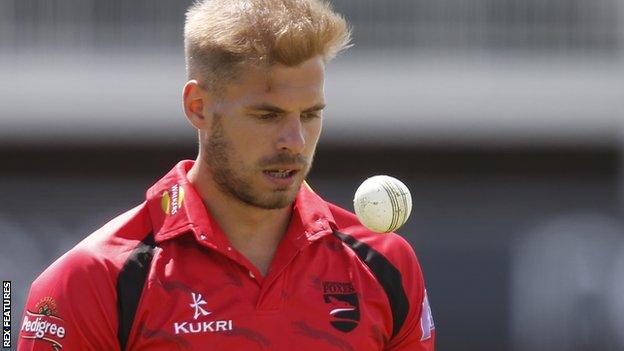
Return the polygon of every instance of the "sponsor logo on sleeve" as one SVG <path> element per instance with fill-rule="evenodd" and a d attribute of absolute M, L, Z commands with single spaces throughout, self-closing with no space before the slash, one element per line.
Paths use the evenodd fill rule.
<path fill-rule="evenodd" d="M 423 300 L 422 307 L 420 322 L 422 331 L 421 341 L 428 340 L 431 336 L 432 332 L 435 328 L 432 314 L 426 290 L 425 291 L 425 295 Z"/>
<path fill-rule="evenodd" d="M 164 191 L 162 195 L 161 203 L 161 207 L 165 214 L 170 215 L 175 215 L 181 207 L 184 200 L 185 193 L 183 187 L 178 184 L 174 184 L 170 189 Z"/>
<path fill-rule="evenodd" d="M 32 339 L 50 344 L 52 350 L 60 350 L 62 347 L 62 342 L 66 335 L 65 323 L 63 319 L 59 317 L 55 300 L 50 297 L 45 297 L 36 304 L 35 308 L 35 312 L 27 310 L 20 330 L 22 339 Z"/>
<path fill-rule="evenodd" d="M 207 320 L 201 317 L 206 317 L 213 314 L 201 306 L 207 305 L 207 302 L 203 299 L 201 294 L 195 293 L 191 293 L 192 302 L 188 304 L 193 310 L 193 320 L 179 322 L 175 322 L 173 326 L 174 332 L 176 334 L 187 334 L 208 333 L 229 331 L 233 330 L 233 320 Z"/>
<path fill-rule="evenodd" d="M 323 283 L 323 297 L 324 301 L 329 307 L 330 324 L 336 329 L 346 333 L 351 331 L 357 327 L 360 319 L 359 302 L 357 293 L 351 282 L 339 282 L 327 281 Z"/>

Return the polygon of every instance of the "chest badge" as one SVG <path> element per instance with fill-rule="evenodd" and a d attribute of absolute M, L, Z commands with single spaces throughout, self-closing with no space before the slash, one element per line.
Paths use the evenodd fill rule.
<path fill-rule="evenodd" d="M 336 329 L 346 333 L 351 331 L 358 326 L 360 319 L 359 301 L 356 291 L 351 282 L 341 282 L 327 281 L 323 283 L 323 297 L 324 301 L 329 307 L 330 324 Z"/>

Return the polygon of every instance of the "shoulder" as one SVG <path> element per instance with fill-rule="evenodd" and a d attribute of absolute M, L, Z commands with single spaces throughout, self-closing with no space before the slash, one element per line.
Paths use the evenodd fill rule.
<path fill-rule="evenodd" d="M 418 268 L 416 256 L 412 247 L 404 238 L 395 233 L 386 233 L 382 234 L 373 232 L 362 225 L 353 213 L 333 204 L 327 203 L 336 223 L 337 227 L 334 234 L 343 241 L 348 246 L 357 251 L 358 255 L 367 253 L 381 255 L 394 266 L 405 269 L 414 268 Z"/>
<path fill-rule="evenodd" d="M 343 244 L 353 251 L 368 268 L 389 296 L 391 303 L 400 307 L 402 316 L 397 318 L 402 319 L 406 317 L 404 309 L 409 305 L 409 300 L 420 301 L 424 290 L 424 280 L 421 268 L 412 246 L 402 237 L 395 233 L 382 234 L 373 232 L 362 225 L 354 214 L 335 205 L 329 204 L 336 224 L 334 235 L 343 242 Z"/>
<path fill-rule="evenodd" d="M 100 349 L 115 350 L 119 349 L 116 336 L 118 324 L 117 283 L 126 261 L 132 258 L 132 254 L 150 232 L 149 219 L 141 205 L 117 217 L 86 238 L 54 262 L 32 283 L 25 308 L 23 327 L 20 331 L 20 349 L 45 349 L 49 342 L 59 348 L 96 350 Z M 47 330 L 36 329 L 42 323 L 55 326 Z"/>
<path fill-rule="evenodd" d="M 393 338 L 404 330 L 412 328 L 420 312 L 420 308 L 424 295 L 424 281 L 421 269 L 413 249 L 405 239 L 395 233 L 380 234 L 371 231 L 359 223 L 355 215 L 335 205 L 329 205 L 337 226 L 334 231 L 334 235 L 350 248 L 369 269 L 385 292 L 388 299 L 393 321 L 392 332 Z"/>
<path fill-rule="evenodd" d="M 112 267 L 123 264 L 125 256 L 135 248 L 150 232 L 149 217 L 143 204 L 142 204 L 118 216 L 110 221 L 94 232 L 89 235 L 51 265 L 49 269 L 56 270 L 58 266 L 64 266 L 64 268 L 77 268 L 81 266 L 91 267 L 101 265 Z"/>
<path fill-rule="evenodd" d="M 115 280 L 116 276 L 132 252 L 150 233 L 149 217 L 146 212 L 145 206 L 142 204 L 118 216 L 87 237 L 51 264 L 33 283 L 31 291 L 54 289 L 64 294 L 81 291 L 85 284 L 108 285 Z"/>

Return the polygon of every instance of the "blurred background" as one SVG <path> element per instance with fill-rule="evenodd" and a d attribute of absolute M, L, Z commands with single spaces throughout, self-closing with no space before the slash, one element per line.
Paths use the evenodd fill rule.
<path fill-rule="evenodd" d="M 413 244 L 424 269 L 438 334 L 438 350 L 582 351 L 624 350 L 624 238 L 622 228 L 622 160 L 624 109 L 624 0 L 334 0 L 334 6 L 353 23 L 355 47 L 338 58 L 328 69 L 325 128 L 309 183 L 325 198 L 352 210 L 351 198 L 359 183 L 372 174 L 389 174 L 404 180 L 411 189 L 415 204 L 410 221 L 399 232 Z M 185 81 L 182 36 L 184 12 L 190 1 L 118 0 L 1 0 L 0 9 L 0 277 L 13 280 L 13 345 L 29 283 L 52 261 L 111 218 L 144 200 L 144 191 L 180 159 L 196 157 L 196 137 L 181 111 L 181 90 Z"/>

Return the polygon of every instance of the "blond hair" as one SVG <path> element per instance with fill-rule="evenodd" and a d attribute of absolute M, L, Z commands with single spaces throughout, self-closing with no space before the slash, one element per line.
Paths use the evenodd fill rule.
<path fill-rule="evenodd" d="M 335 12 L 329 3 L 323 0 L 203 0 L 194 4 L 187 11 L 184 31 L 187 78 L 198 80 L 203 87 L 212 88 L 228 83 L 237 78 L 243 66 L 251 64 L 260 65 L 271 65 L 277 63 L 294 66 L 321 54 L 326 63 L 349 46 L 351 32 L 344 18 Z"/>

